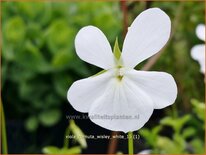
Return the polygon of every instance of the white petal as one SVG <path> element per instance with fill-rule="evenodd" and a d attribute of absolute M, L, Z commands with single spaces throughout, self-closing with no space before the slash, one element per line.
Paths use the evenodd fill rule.
<path fill-rule="evenodd" d="M 113 67 L 114 65 L 114 58 L 111 47 L 107 39 L 100 29 L 99 31 L 99 29 L 97 27 L 91 26 L 86 26 L 79 31 L 75 39 L 75 46 L 77 54 L 81 59 L 89 63 L 97 66 L 104 69 L 108 69 Z"/>
<path fill-rule="evenodd" d="M 112 75 L 110 71 L 108 71 L 104 73 L 97 76 L 91 77 L 74 82 L 70 88 L 67 93 L 67 98 L 70 103 L 73 107 L 75 109 L 78 111 L 83 112 L 88 112 L 90 107 L 93 103 L 99 96 L 103 94 L 107 86 L 110 82 L 111 77 Z"/>
<path fill-rule="evenodd" d="M 198 37 L 200 39 L 204 41 L 205 41 L 205 25 L 203 24 L 199 24 L 196 29 L 196 34 Z"/>
<path fill-rule="evenodd" d="M 125 73 L 125 76 L 127 76 L 141 89 L 153 100 L 154 105 L 154 109 L 160 109 L 170 105 L 174 103 L 177 96 L 177 88 L 176 83 L 174 79 L 170 74 L 163 72 L 154 72 L 130 70 Z"/>
<path fill-rule="evenodd" d="M 114 79 L 112 84 L 107 86 L 109 87 L 107 89 L 104 93 L 100 98 L 98 98 L 92 106 L 89 112 L 89 116 L 92 122 L 104 128 L 114 131 L 124 131 L 122 132 L 134 131 L 140 129 L 149 119 L 153 111 L 153 104 L 151 99 L 140 89 L 133 84 L 130 80 L 125 77 L 124 77 L 121 82 L 120 82 L 115 79 Z"/>
<path fill-rule="evenodd" d="M 203 44 L 201 45 L 197 45 L 193 47 L 191 51 L 191 55 L 193 59 L 198 61 L 200 65 L 200 71 L 203 73 L 205 73 L 205 45 Z"/>
<path fill-rule="evenodd" d="M 136 18 L 133 22 L 129 29 L 123 44 L 122 57 L 124 65 L 128 67 L 134 67 L 139 63 L 155 54 L 161 50 L 168 40 L 170 36 L 171 27 L 171 23 L 170 19 L 167 14 L 166 14 L 161 10 L 157 8 L 153 8 L 147 10 L 143 12 L 138 16 Z"/>

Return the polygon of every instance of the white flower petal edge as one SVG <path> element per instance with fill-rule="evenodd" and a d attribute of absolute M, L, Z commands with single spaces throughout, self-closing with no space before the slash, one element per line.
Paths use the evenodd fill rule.
<path fill-rule="evenodd" d="M 154 109 L 161 109 L 166 107 L 174 103 L 177 95 L 177 87 L 176 83 L 174 79 L 170 74 L 163 72 L 147 71 L 143 71 L 129 70 L 125 72 L 125 76 L 126 76 L 132 80 L 134 84 L 140 88 L 142 90 L 152 99 L 154 105 Z"/>
<path fill-rule="evenodd" d="M 203 24 L 199 24 L 196 29 L 196 34 L 198 38 L 204 41 L 205 41 L 205 25 Z"/>
<path fill-rule="evenodd" d="M 97 66 L 104 69 L 108 69 L 114 67 L 114 58 L 111 47 L 107 39 L 100 29 L 99 31 L 99 29 L 97 27 L 91 26 L 86 26 L 79 31 L 75 39 L 75 46 L 77 55 L 83 60 L 89 63 Z"/>
<path fill-rule="evenodd" d="M 104 73 L 97 76 L 91 77 L 76 81 L 72 85 L 69 89 L 67 93 L 67 98 L 70 103 L 75 110 L 82 112 L 89 112 L 89 110 L 94 101 L 103 94 L 107 86 L 111 83 L 112 73 L 111 71 L 108 71 Z"/>
<path fill-rule="evenodd" d="M 128 67 L 133 68 L 139 63 L 151 56 L 155 54 L 161 50 L 167 42 L 170 36 L 171 28 L 171 23 L 170 19 L 166 13 L 165 13 L 161 10 L 157 8 L 152 8 L 145 11 L 144 11 L 138 16 L 136 18 L 133 22 L 129 28 L 123 44 L 122 57 L 122 58 L 124 65 Z"/>
<path fill-rule="evenodd" d="M 200 65 L 200 71 L 203 73 L 205 73 L 205 46 L 203 43 L 202 45 L 198 45 L 194 46 L 191 50 L 191 55 L 193 59 L 198 61 Z"/>
<path fill-rule="evenodd" d="M 93 103 L 89 112 L 89 116 L 91 121 L 100 126 L 113 131 L 122 131 L 126 133 L 130 131 L 135 131 L 141 128 L 149 119 L 153 112 L 153 103 L 150 97 L 143 91 L 139 88 L 129 79 L 125 76 L 122 80 L 121 82 L 116 80 L 117 79 L 113 79 L 113 83 L 105 90 L 104 94 Z M 109 119 L 116 116 L 117 117 L 126 117 L 124 118 L 117 118 Z M 104 118 L 98 118 L 94 116 L 100 116 Z"/>

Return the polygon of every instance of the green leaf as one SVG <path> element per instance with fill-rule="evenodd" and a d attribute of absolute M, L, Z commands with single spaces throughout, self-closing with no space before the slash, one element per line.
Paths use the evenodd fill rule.
<path fill-rule="evenodd" d="M 172 140 L 167 137 L 165 137 L 159 136 L 156 142 L 157 143 L 157 147 L 161 150 L 161 154 L 165 154 L 165 153 L 169 154 L 173 154 L 182 153 L 183 148 L 182 147 L 177 145 L 177 144 L 172 141 L 174 140 Z"/>
<path fill-rule="evenodd" d="M 17 16 L 16 17 L 14 16 L 13 18 L 9 19 L 8 20 L 5 24 L 4 26 L 3 24 L 3 33 L 6 40 L 11 43 L 19 43 L 23 41 L 25 37 L 26 33 L 26 27 L 24 22 L 22 18 Z"/>
<path fill-rule="evenodd" d="M 108 70 L 103 70 L 99 72 L 92 76 L 93 77 L 100 75 L 106 72 Z"/>
<path fill-rule="evenodd" d="M 43 148 L 42 151 L 43 153 L 48 154 L 59 154 L 60 153 L 60 149 L 54 146 L 47 146 Z"/>
<path fill-rule="evenodd" d="M 182 136 L 179 134 L 175 134 L 173 135 L 173 139 L 174 141 L 176 146 L 178 146 L 179 150 L 182 150 L 178 153 L 183 153 L 183 152 L 186 148 L 186 141 L 183 136 Z"/>
<path fill-rule="evenodd" d="M 19 52 L 17 56 L 16 62 L 24 68 L 29 69 L 31 69 L 34 73 L 34 71 L 42 73 L 46 73 L 52 70 L 48 63 L 45 59 L 40 51 L 37 46 L 34 45 L 31 41 L 27 41 L 24 46 L 25 46 L 25 49 Z"/>
<path fill-rule="evenodd" d="M 192 98 L 191 102 L 193 106 L 193 110 L 197 116 L 197 117 L 203 121 L 205 120 L 205 104 L 201 102 L 197 101 L 199 100 L 193 99 Z"/>
<path fill-rule="evenodd" d="M 22 18 L 18 16 L 14 16 L 13 18 L 10 18 L 4 21 L 3 26 L 3 32 L 2 30 L 3 35 L 2 42 L 3 40 L 2 49 L 2 54 L 3 58 L 5 58 L 9 61 L 15 60 L 17 55 L 18 55 L 18 51 L 23 49 L 24 48 L 23 44 L 26 36 L 26 27 L 24 22 Z"/>
<path fill-rule="evenodd" d="M 145 139 L 147 143 L 148 144 L 154 147 L 156 146 L 156 142 L 158 137 L 158 134 L 162 128 L 162 126 L 158 126 L 154 127 L 154 128 L 150 130 L 146 129 L 141 129 L 139 132 Z"/>
<path fill-rule="evenodd" d="M 78 147 L 66 148 L 62 148 L 59 153 L 60 154 L 80 154 L 81 152 L 81 147 L 76 146 Z"/>
<path fill-rule="evenodd" d="M 15 3 L 18 8 L 18 12 L 22 14 L 22 16 L 28 17 L 26 18 L 28 19 L 33 19 L 37 17 L 39 15 L 41 17 L 45 10 L 45 3 L 39 3 L 29 2 L 25 2 L 23 3 Z"/>
<path fill-rule="evenodd" d="M 42 26 L 38 23 L 30 22 L 29 24 L 28 22 L 27 29 L 27 38 L 33 42 L 38 48 L 41 48 L 43 45 L 45 41 L 45 39 L 43 35 L 41 34 L 43 33 L 41 27 Z"/>
<path fill-rule="evenodd" d="M 194 153 L 197 154 L 204 154 L 205 153 L 204 142 L 199 139 L 195 138 L 197 139 L 193 139 L 190 143 L 191 144 L 193 149 L 194 149 Z"/>
<path fill-rule="evenodd" d="M 29 102 L 34 101 L 37 99 L 41 99 L 42 101 L 42 95 L 46 93 L 47 91 L 48 93 L 49 88 L 48 84 L 47 84 L 43 81 L 39 81 L 39 79 L 34 80 L 20 81 L 19 84 L 19 94 L 21 98 Z M 32 95 L 32 100 L 31 98 Z"/>
<path fill-rule="evenodd" d="M 39 124 L 37 117 L 33 116 L 29 117 L 25 122 L 25 127 L 28 131 L 32 132 L 36 130 L 38 126 L 38 122 Z"/>
<path fill-rule="evenodd" d="M 190 127 L 186 128 L 185 128 L 182 133 L 182 135 L 184 138 L 188 138 L 195 135 L 196 131 L 194 128 Z"/>
<path fill-rule="evenodd" d="M 54 125 L 59 121 L 61 117 L 61 113 L 60 110 L 56 109 L 52 109 L 54 110 L 50 110 L 44 111 L 40 113 L 38 119 L 39 117 L 39 120 L 42 124 L 46 126 L 50 126 Z"/>
<path fill-rule="evenodd" d="M 70 123 L 70 127 L 71 131 L 74 135 L 76 138 L 76 139 L 81 146 L 82 148 L 86 148 L 87 147 L 86 138 L 85 140 L 85 135 L 81 129 L 75 124 L 74 120 L 71 120 Z"/>
<path fill-rule="evenodd" d="M 69 63 L 69 69 L 73 71 L 78 75 L 82 77 L 86 77 L 91 76 L 91 72 L 92 73 L 90 69 L 85 65 L 85 63 L 78 58 L 76 57 L 74 57 Z"/>
<path fill-rule="evenodd" d="M 63 49 L 65 50 L 62 50 L 56 51 L 55 55 L 53 57 L 52 61 L 52 65 L 54 68 L 55 69 L 68 69 L 69 67 L 68 68 L 69 63 L 73 58 L 73 53 L 71 51 L 67 50 Z"/>
<path fill-rule="evenodd" d="M 73 80 L 70 75 L 64 72 L 60 72 L 60 73 L 55 74 L 53 78 L 53 82 L 54 86 L 55 89 L 58 94 L 59 95 L 63 98 L 66 98 L 67 92 L 69 87 L 73 82 Z"/>
<path fill-rule="evenodd" d="M 175 118 L 170 117 L 166 117 L 161 120 L 160 123 L 163 125 L 169 126 L 173 128 L 175 131 L 176 132 L 178 132 L 179 133 L 181 129 L 182 129 L 185 124 L 186 123 L 190 120 L 191 116 L 189 115 L 184 115 L 183 117 L 174 119 Z"/>
<path fill-rule="evenodd" d="M 47 43 L 50 50 L 50 53 L 51 51 L 53 55 L 54 54 L 60 50 L 62 50 L 63 49 L 68 51 L 73 49 L 74 38 L 76 33 L 76 30 L 67 23 L 66 20 L 62 19 L 57 19 L 59 20 L 54 20 L 52 24 L 50 26 L 45 33 Z"/>
<path fill-rule="evenodd" d="M 114 52 L 114 56 L 115 56 L 117 60 L 119 60 L 121 56 L 121 52 L 118 44 L 118 38 L 116 38 L 114 47 L 113 52 Z"/>

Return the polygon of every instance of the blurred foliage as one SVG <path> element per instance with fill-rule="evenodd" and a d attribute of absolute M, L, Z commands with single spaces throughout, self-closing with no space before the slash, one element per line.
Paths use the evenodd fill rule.
<path fill-rule="evenodd" d="M 28 2 L 2 2 L 2 25 L 3 39 L 2 56 L 3 62 L 2 69 L 3 73 L 2 75 L 3 99 L 6 104 L 13 108 L 12 112 L 16 115 L 10 114 L 8 119 L 21 119 L 25 117 L 25 127 L 30 131 L 35 131 L 40 124 L 46 126 L 52 126 L 59 122 L 62 115 L 61 109 L 63 104 L 67 104 L 66 97 L 67 90 L 74 80 L 91 76 L 97 69 L 86 64 L 76 56 L 74 46 L 74 38 L 79 29 L 87 25 L 94 25 L 100 28 L 108 37 L 111 42 L 114 42 L 116 37 L 121 31 L 121 18 L 120 8 L 117 2 L 110 3 L 106 2 L 92 3 L 82 2 L 78 3 L 74 2 L 68 3 L 63 2 L 59 3 L 55 2 L 54 3 L 46 2 L 36 3 Z M 11 112 L 7 108 L 8 113 Z"/>
<path fill-rule="evenodd" d="M 160 124 L 151 129 L 144 128 L 139 131 L 140 135 L 145 139 L 146 143 L 147 146 L 152 149 L 152 153 L 159 154 L 191 154 L 195 153 L 199 154 L 203 154 L 205 150 L 204 149 L 205 142 L 204 141 L 204 135 L 205 131 L 204 127 L 205 119 L 205 104 L 193 99 L 191 102 L 192 102 L 193 113 L 184 115 L 182 116 L 168 116 L 160 120 Z M 168 138 L 168 134 L 172 136 Z"/>
<path fill-rule="evenodd" d="M 87 145 L 84 133 L 83 132 L 75 123 L 74 120 L 70 120 L 70 124 L 66 130 L 65 132 L 65 136 L 64 144 L 63 148 L 59 148 L 55 146 L 45 146 L 42 150 L 43 153 L 48 154 L 79 154 L 83 151 L 81 150 L 87 148 Z M 70 136 L 70 132 L 75 136 L 74 141 L 75 139 L 75 143 L 79 144 L 79 146 L 74 146 L 70 147 L 69 142 L 70 139 L 65 137 L 69 136 Z"/>

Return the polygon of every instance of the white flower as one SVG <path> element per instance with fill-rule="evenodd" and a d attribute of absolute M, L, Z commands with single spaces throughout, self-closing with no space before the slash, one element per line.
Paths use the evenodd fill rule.
<path fill-rule="evenodd" d="M 191 55 L 193 59 L 198 61 L 200 65 L 200 71 L 203 73 L 205 73 L 205 44 L 202 44 L 194 46 L 191 50 Z M 205 25 L 203 24 L 199 24 L 196 29 L 196 34 L 198 38 L 205 42 Z"/>
<path fill-rule="evenodd" d="M 170 74 L 163 72 L 157 72 L 137 71 L 133 69 L 139 63 L 155 54 L 165 45 L 169 38 L 171 29 L 171 23 L 169 17 L 164 12 L 157 8 L 152 8 L 141 13 L 134 21 L 130 27 L 123 44 L 122 54 L 119 60 L 117 60 L 112 52 L 111 46 L 103 33 L 97 28 L 93 26 L 86 26 L 79 31 L 75 39 L 75 46 L 77 54 L 82 60 L 106 70 L 104 73 L 74 82 L 68 91 L 67 96 L 68 99 L 71 104 L 77 111 L 89 113 L 91 121 L 100 126 L 113 131 L 121 131 L 125 132 L 138 130 L 147 122 L 152 114 L 154 109 L 161 109 L 174 103 L 177 95 L 177 87 L 173 78 Z M 98 118 L 93 116 L 99 116 Z"/>

